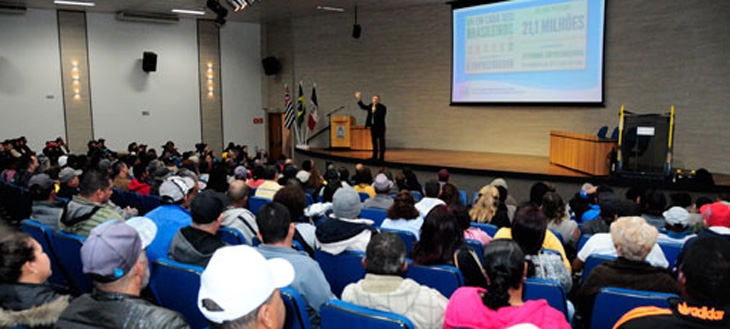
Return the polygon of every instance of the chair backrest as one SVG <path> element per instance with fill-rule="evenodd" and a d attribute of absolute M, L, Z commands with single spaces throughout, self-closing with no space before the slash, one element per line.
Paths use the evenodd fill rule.
<path fill-rule="evenodd" d="M 249 210 L 255 215 L 256 215 L 261 207 L 266 204 L 272 202 L 272 199 L 261 197 L 255 196 L 251 196 L 248 201 Z"/>
<path fill-rule="evenodd" d="M 360 201 L 363 202 L 369 199 L 370 197 L 370 195 L 368 193 L 364 192 L 358 192 L 359 198 L 360 196 Z"/>
<path fill-rule="evenodd" d="M 406 254 L 409 255 L 411 251 L 413 246 L 417 240 L 417 236 L 413 232 L 409 231 L 395 229 L 385 228 L 378 228 L 382 231 L 391 232 L 397 234 L 403 241 L 406 247 Z"/>
<path fill-rule="evenodd" d="M 592 329 L 610 329 L 627 312 L 637 307 L 644 306 L 653 306 L 669 308 L 668 298 L 677 298 L 678 296 L 673 294 L 609 287 L 601 289 L 596 298 L 592 313 L 590 327 Z"/>
<path fill-rule="evenodd" d="M 484 261 L 483 260 L 484 250 L 485 246 L 479 241 L 474 239 L 464 239 L 465 244 L 473 249 L 477 255 L 480 262 Z"/>
<path fill-rule="evenodd" d="M 460 200 L 463 206 L 469 206 L 470 204 L 468 198 L 467 192 L 465 190 L 461 190 L 460 188 L 459 193 Z"/>
<path fill-rule="evenodd" d="M 580 251 L 586 243 L 592 236 L 592 234 L 585 234 L 580 236 L 577 247 L 577 250 Z"/>
<path fill-rule="evenodd" d="M 679 242 L 658 242 L 659 246 L 667 259 L 669 263 L 669 267 L 670 269 L 674 268 L 677 264 L 676 263 L 678 256 L 682 249 L 683 244 Z"/>
<path fill-rule="evenodd" d="M 220 226 L 217 232 L 217 236 L 224 242 L 230 245 L 237 245 L 248 244 L 243 234 L 239 230 L 234 228 Z"/>
<path fill-rule="evenodd" d="M 371 208 L 362 208 L 361 212 L 359 217 L 373 220 L 374 222 L 373 226 L 380 227 L 387 216 L 387 211 L 383 209 Z"/>
<path fill-rule="evenodd" d="M 140 214 L 145 214 L 150 211 L 151 211 L 161 205 L 161 198 L 158 196 L 151 195 L 147 195 L 145 196 L 140 196 L 141 205 L 141 209 L 138 209 Z"/>
<path fill-rule="evenodd" d="M 617 125 L 612 132 L 611 137 L 609 137 L 613 140 L 618 140 L 619 131 L 619 127 Z"/>
<path fill-rule="evenodd" d="M 150 279 L 150 287 L 160 306 L 176 311 L 182 314 L 186 319 L 191 328 L 202 328 L 207 326 L 207 321 L 197 307 L 197 301 L 198 291 L 200 287 L 200 277 L 204 269 L 196 266 L 181 263 L 165 258 L 160 258 L 153 263 L 152 275 Z"/>
<path fill-rule="evenodd" d="M 306 204 L 308 207 L 314 203 L 314 199 L 311 194 L 307 193 L 305 194 Z"/>
<path fill-rule="evenodd" d="M 471 222 L 469 226 L 477 228 L 487 233 L 490 237 L 494 237 L 499 228 L 495 225 L 494 224 L 486 223 Z"/>
<path fill-rule="evenodd" d="M 414 329 L 416 328 L 410 320 L 403 316 L 398 314 L 376 310 L 359 306 L 339 300 L 333 299 L 325 303 L 320 309 L 321 329 L 340 329 L 344 328 L 351 329 L 370 329 L 374 328 L 383 329 Z"/>
<path fill-rule="evenodd" d="M 524 300 L 532 300 L 545 299 L 551 307 L 563 312 L 567 319 L 568 315 L 566 301 L 566 293 L 561 284 L 553 280 L 536 278 L 527 278 L 524 283 Z"/>
<path fill-rule="evenodd" d="M 92 280 L 88 276 L 83 273 L 83 266 L 80 254 L 80 250 L 86 238 L 81 236 L 59 230 L 54 232 L 50 236 L 51 245 L 60 267 L 64 274 L 67 281 L 74 292 L 80 294 L 91 292 L 93 287 Z"/>
<path fill-rule="evenodd" d="M 30 219 L 26 219 L 21 222 L 20 227 L 22 231 L 35 239 L 41 246 L 50 259 L 52 273 L 48 280 L 48 283 L 55 287 L 68 289 L 69 287 L 67 281 L 65 280 L 63 272 L 59 266 L 58 261 L 52 248 L 50 242 L 51 237 L 50 236 L 53 232 L 52 228 L 46 225 Z"/>
<path fill-rule="evenodd" d="M 599 129 L 597 132 L 597 137 L 603 138 L 607 138 L 606 137 L 608 130 L 608 126 L 604 126 L 600 128 Z"/>
<path fill-rule="evenodd" d="M 410 191 L 413 196 L 415 201 L 418 202 L 423 198 L 423 196 L 421 192 L 419 191 L 412 190 Z"/>
<path fill-rule="evenodd" d="M 280 294 L 286 308 L 286 320 L 283 328 L 288 329 L 312 329 L 309 317 L 306 308 L 306 304 L 300 294 L 295 290 L 289 287 L 280 288 Z"/>
<path fill-rule="evenodd" d="M 464 285 L 464 279 L 460 270 L 454 266 L 446 265 L 417 265 L 410 263 L 406 272 L 406 277 L 411 279 L 423 285 L 436 289 L 447 298 L 451 296 L 455 290 Z"/>
<path fill-rule="evenodd" d="M 589 256 L 586 260 L 583 271 L 583 273 L 581 278 L 581 282 L 585 282 L 593 269 L 601 264 L 605 262 L 611 261 L 617 258 L 616 256 L 598 254 L 594 254 Z"/>
<path fill-rule="evenodd" d="M 365 252 L 353 251 L 346 251 L 338 255 L 333 255 L 321 250 L 316 250 L 314 258 L 319 264 L 326 278 L 330 285 L 332 292 L 339 298 L 343 290 L 348 284 L 356 282 L 365 277 L 365 270 L 362 265 L 362 259 L 365 255 Z"/>
<path fill-rule="evenodd" d="M 474 192 L 473 195 L 472 202 L 472 206 L 474 203 L 475 205 L 478 200 L 480 194 L 478 190 Z"/>

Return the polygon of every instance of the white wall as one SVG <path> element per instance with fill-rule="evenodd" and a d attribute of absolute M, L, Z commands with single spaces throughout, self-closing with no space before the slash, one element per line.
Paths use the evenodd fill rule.
<path fill-rule="evenodd" d="M 262 89 L 261 82 L 262 70 L 260 50 L 260 24 L 229 22 L 225 26 L 220 29 L 221 67 L 224 146 L 231 141 L 237 144 L 248 145 L 251 153 L 257 145 L 260 148 L 266 148 L 265 124 L 253 125 L 253 118 L 266 118 L 266 114 L 262 109 Z"/>
<path fill-rule="evenodd" d="M 93 121 L 95 138 L 106 138 L 109 148 L 126 150 L 127 142 L 138 141 L 157 149 L 168 140 L 173 140 L 181 151 L 194 149 L 194 144 L 201 140 L 201 134 L 196 21 L 182 18 L 177 24 L 159 24 L 116 21 L 113 14 L 87 13 L 87 24 Z M 157 71 L 148 73 L 142 71 L 142 54 L 145 50 L 157 53 Z M 150 116 L 143 116 L 141 111 L 149 111 Z"/>
<path fill-rule="evenodd" d="M 43 147 L 46 140 L 52 140 L 59 136 L 65 137 L 65 129 L 63 107 L 59 44 L 57 28 L 57 17 L 55 11 L 30 9 L 23 15 L 0 14 L 0 140 L 17 137 L 23 135 L 27 137 L 31 148 L 39 150 Z"/>

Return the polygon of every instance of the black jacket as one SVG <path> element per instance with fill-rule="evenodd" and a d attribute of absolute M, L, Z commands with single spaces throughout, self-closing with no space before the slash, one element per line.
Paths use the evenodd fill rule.
<path fill-rule="evenodd" d="M 96 290 L 91 294 L 85 294 L 75 299 L 61 315 L 55 328 L 103 328 L 136 329 L 174 328 L 189 328 L 189 326 L 179 313 L 154 305 L 138 297 L 119 293 L 112 293 Z"/>
<path fill-rule="evenodd" d="M 68 305 L 68 296 L 59 294 L 48 285 L 38 284 L 26 284 L 19 283 L 15 284 L 0 284 L 0 328 L 19 326 L 23 326 L 31 328 L 52 328 L 61 313 Z"/>
<path fill-rule="evenodd" d="M 366 105 L 361 101 L 358 102 L 359 107 L 367 112 L 366 127 L 371 127 L 372 133 L 376 134 L 385 132 L 385 118 L 387 110 L 386 106 L 380 103 L 376 105 L 376 109 L 374 114 L 372 110 L 373 103 Z"/>

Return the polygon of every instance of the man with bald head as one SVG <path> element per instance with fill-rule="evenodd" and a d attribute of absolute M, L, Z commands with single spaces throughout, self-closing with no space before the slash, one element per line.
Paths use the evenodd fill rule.
<path fill-rule="evenodd" d="M 253 237 L 255 237 L 258 231 L 255 215 L 246 208 L 250 194 L 250 190 L 243 180 L 235 180 L 229 184 L 227 194 L 229 202 L 227 207 L 223 214 L 222 226 L 236 229 L 242 233 L 245 238 L 247 243 L 251 246 Z"/>

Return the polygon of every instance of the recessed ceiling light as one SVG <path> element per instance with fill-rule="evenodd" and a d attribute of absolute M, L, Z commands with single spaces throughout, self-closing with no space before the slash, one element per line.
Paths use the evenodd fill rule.
<path fill-rule="evenodd" d="M 172 9 L 171 11 L 174 13 L 182 14 L 199 15 L 205 15 L 205 11 L 199 10 L 195 10 L 177 9 Z"/>
<path fill-rule="evenodd" d="M 340 12 L 344 12 L 345 10 L 345 9 L 340 7 L 322 6 L 317 6 L 316 8 L 319 10 L 329 11 Z"/>
<path fill-rule="evenodd" d="M 60 5 L 79 6 L 91 7 L 96 5 L 94 2 L 85 2 L 73 1 L 55 0 L 53 4 Z"/>

